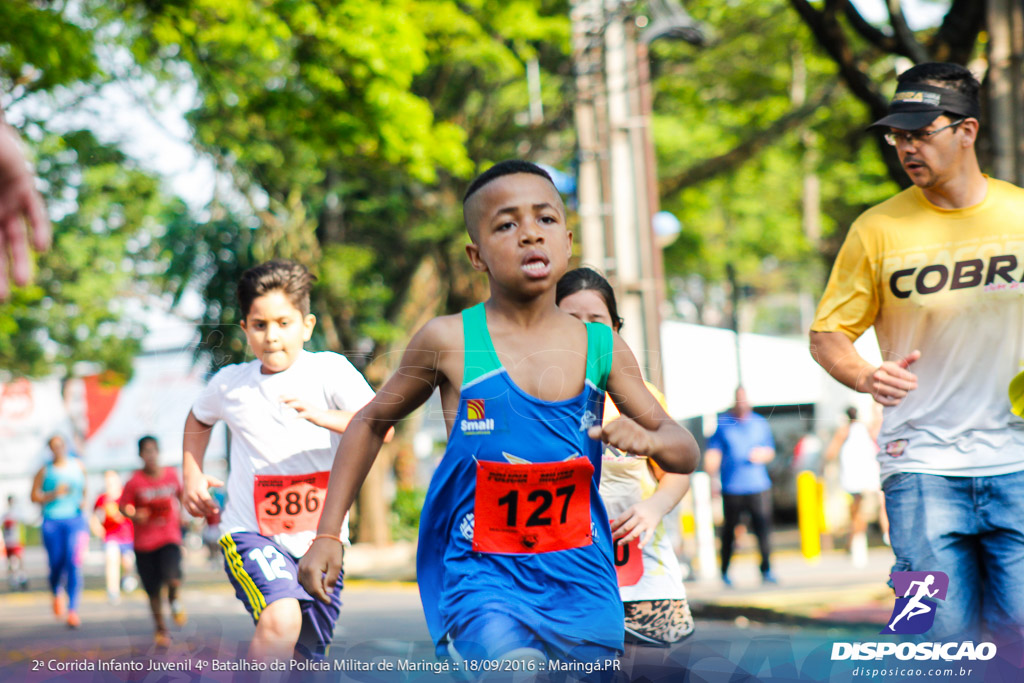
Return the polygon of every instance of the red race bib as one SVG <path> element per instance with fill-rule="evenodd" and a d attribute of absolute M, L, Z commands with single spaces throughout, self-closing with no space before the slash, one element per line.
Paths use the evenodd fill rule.
<path fill-rule="evenodd" d="M 291 475 L 256 475 L 254 485 L 254 505 L 260 533 L 265 536 L 273 536 L 279 534 L 290 534 L 305 531 L 315 531 L 321 514 L 321 506 L 325 495 L 330 473 L 326 471 L 309 474 Z"/>
<path fill-rule="evenodd" d="M 590 505 L 590 489 L 594 468 L 588 459 L 580 457 L 564 462 L 518 464 L 484 461 L 478 461 L 474 514 L 473 551 L 499 553 L 540 553 L 586 546 L 592 543 Z"/>
<path fill-rule="evenodd" d="M 614 546 L 616 572 L 619 586 L 632 586 L 639 582 L 644 572 L 642 551 L 639 547 L 640 537 L 623 546 L 616 542 Z"/>

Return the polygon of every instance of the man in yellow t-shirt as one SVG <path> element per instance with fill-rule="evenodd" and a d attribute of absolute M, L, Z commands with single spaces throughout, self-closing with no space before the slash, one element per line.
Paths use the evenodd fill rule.
<path fill-rule="evenodd" d="M 982 174 L 974 151 L 979 129 L 978 81 L 959 64 L 921 64 L 901 74 L 888 115 L 872 125 L 883 127 L 913 185 L 857 218 L 838 256 L 811 329 L 811 354 L 837 381 L 872 396 L 887 409 L 878 442 L 881 477 L 890 519 L 896 571 L 943 571 L 949 576 L 948 594 L 939 602 L 928 639 L 991 636 L 1002 642 L 1024 642 L 1024 421 L 1012 414 L 1007 389 L 1024 358 L 1024 190 Z M 874 324 L 884 362 L 875 368 L 855 352 L 852 342 Z"/>

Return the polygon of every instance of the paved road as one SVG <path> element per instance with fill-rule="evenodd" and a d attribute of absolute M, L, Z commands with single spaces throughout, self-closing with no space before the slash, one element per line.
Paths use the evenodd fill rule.
<path fill-rule="evenodd" d="M 82 599 L 82 628 L 71 631 L 51 615 L 47 593 L 0 594 L 0 681 L 252 681 L 261 678 L 257 672 L 214 671 L 213 665 L 242 667 L 252 624 L 228 587 L 209 584 L 188 588 L 182 596 L 190 617 L 187 625 L 172 632 L 173 644 L 168 651 L 157 651 L 152 644 L 152 628 L 142 594 L 136 591 L 116 607 L 108 605 L 101 590 L 88 590 Z M 850 662 L 831 662 L 829 656 L 834 640 L 867 639 L 872 635 L 863 631 L 855 633 L 740 621 L 699 621 L 696 635 L 670 649 L 633 648 L 607 671 L 608 680 L 681 681 L 685 671 L 689 681 L 726 682 L 739 673 L 737 680 L 808 680 L 853 681 Z M 293 681 L 443 681 L 460 679 L 434 657 L 414 584 L 353 581 L 344 592 L 345 605 L 330 654 L 332 672 L 304 672 Z M 97 671 L 101 664 L 112 665 L 120 671 Z M 181 667 L 180 671 L 161 671 L 159 667 Z"/>
<path fill-rule="evenodd" d="M 850 683 L 872 680 L 899 681 L 927 680 L 919 674 L 879 676 L 877 668 L 932 672 L 928 679 L 962 682 L 1024 680 L 1020 669 L 1000 673 L 973 662 L 831 661 L 833 643 L 887 640 L 878 635 L 879 625 L 892 605 L 891 593 L 879 596 L 871 611 L 860 614 L 847 626 L 838 625 L 847 604 L 864 605 L 863 590 L 877 590 L 888 560 L 882 556 L 865 574 L 862 589 L 841 558 L 826 558 L 812 569 L 793 562 L 788 568 L 780 557 L 783 580 L 779 587 L 760 587 L 753 564 L 738 567 L 736 589 L 726 591 L 715 581 L 688 584 L 692 600 L 703 601 L 695 635 L 670 649 L 632 648 L 604 673 L 603 679 L 618 682 L 638 680 L 707 683 L 751 681 L 802 681 Z M 164 652 L 153 648 L 151 623 L 143 593 L 137 590 L 116 607 L 107 604 L 96 566 L 91 573 L 81 607 L 82 628 L 72 631 L 52 617 L 48 592 L 0 593 L 0 683 L 16 682 L 201 681 L 248 683 L 268 677 L 252 671 L 217 671 L 213 666 L 242 668 L 254 626 L 218 569 L 192 557 L 182 598 L 191 618 L 184 628 L 172 630 L 173 645 Z M 293 672 L 291 680 L 314 683 L 321 681 L 428 681 L 432 683 L 461 679 L 434 656 L 414 583 L 350 580 L 342 596 L 345 604 L 330 653 L 330 671 Z M 578 680 L 579 676 L 560 676 L 549 673 L 540 681 Z M 33 576 L 33 587 L 45 585 L 41 576 Z M 120 668 L 108 671 L 96 670 L 102 665 Z"/>

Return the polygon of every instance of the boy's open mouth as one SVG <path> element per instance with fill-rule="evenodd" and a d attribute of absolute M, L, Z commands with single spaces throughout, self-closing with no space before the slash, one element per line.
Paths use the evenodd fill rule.
<path fill-rule="evenodd" d="M 547 276 L 550 272 L 550 263 L 545 254 L 535 252 L 527 255 L 522 262 L 521 268 L 528 276 L 536 278 L 542 278 Z"/>

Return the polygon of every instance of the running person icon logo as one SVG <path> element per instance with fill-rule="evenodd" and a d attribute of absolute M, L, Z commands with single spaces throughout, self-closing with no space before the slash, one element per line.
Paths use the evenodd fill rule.
<path fill-rule="evenodd" d="M 934 622 L 938 605 L 937 600 L 945 600 L 949 582 L 948 575 L 939 571 L 910 571 L 906 572 L 892 572 L 893 585 L 897 595 L 896 602 L 888 623 L 880 634 L 922 634 L 929 630 Z"/>

